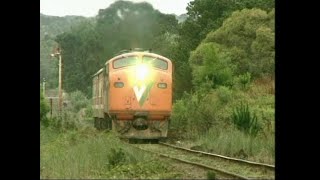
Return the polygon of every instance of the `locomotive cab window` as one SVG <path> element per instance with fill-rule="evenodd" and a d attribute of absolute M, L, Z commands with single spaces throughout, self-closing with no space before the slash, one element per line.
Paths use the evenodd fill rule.
<path fill-rule="evenodd" d="M 151 65 L 151 66 L 159 69 L 166 70 L 168 69 L 168 65 L 167 61 L 154 57 L 148 56 L 143 56 L 143 63 L 145 63 Z"/>
<path fill-rule="evenodd" d="M 139 58 L 136 56 L 130 56 L 126 57 L 123 58 L 119 59 L 118 59 L 113 62 L 113 68 L 120 68 L 130 66 L 135 65 L 139 63 Z"/>

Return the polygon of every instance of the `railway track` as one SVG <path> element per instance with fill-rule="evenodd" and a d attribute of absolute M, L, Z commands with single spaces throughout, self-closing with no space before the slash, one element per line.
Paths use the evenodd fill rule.
<path fill-rule="evenodd" d="M 174 160 L 178 162 L 187 164 L 201 168 L 214 171 L 222 178 L 233 179 L 274 179 L 274 166 L 272 165 L 255 162 L 239 159 L 223 156 L 221 155 L 198 151 L 180 147 L 161 142 L 158 144 L 134 144 L 133 146 L 147 152 L 155 154 L 161 157 L 168 158 Z"/>
<path fill-rule="evenodd" d="M 275 168 L 275 166 L 273 165 L 256 162 L 240 159 L 235 158 L 231 157 L 229 157 L 217 154 L 210 153 L 194 150 L 189 149 L 173 145 L 161 142 L 159 142 L 159 144 L 173 148 L 189 152 L 203 155 L 216 158 L 219 158 L 231 161 L 233 162 L 242 164 L 251 166 L 255 166 L 261 168 L 267 168 L 271 170 L 274 170 Z"/>

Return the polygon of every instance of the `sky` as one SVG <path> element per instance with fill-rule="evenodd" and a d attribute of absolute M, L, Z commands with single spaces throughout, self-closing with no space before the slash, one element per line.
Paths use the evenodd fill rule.
<path fill-rule="evenodd" d="M 98 14 L 99 9 L 104 9 L 117 0 L 40 0 L 40 13 L 47 15 L 58 16 L 75 15 L 88 17 L 92 17 Z M 187 12 L 186 9 L 188 2 L 193 0 L 129 0 L 135 2 L 141 2 L 145 1 L 151 4 L 156 9 L 163 13 L 180 15 Z"/>

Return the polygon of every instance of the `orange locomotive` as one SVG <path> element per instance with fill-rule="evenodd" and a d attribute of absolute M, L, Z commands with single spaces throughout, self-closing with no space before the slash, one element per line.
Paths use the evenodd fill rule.
<path fill-rule="evenodd" d="M 112 129 L 118 132 L 121 137 L 133 139 L 157 139 L 167 137 L 169 119 L 172 108 L 172 76 L 173 68 L 172 63 L 169 59 L 154 53 L 143 51 L 129 51 L 113 58 L 106 62 L 105 66 L 96 73 L 93 77 L 93 98 L 94 124 L 97 129 Z"/>

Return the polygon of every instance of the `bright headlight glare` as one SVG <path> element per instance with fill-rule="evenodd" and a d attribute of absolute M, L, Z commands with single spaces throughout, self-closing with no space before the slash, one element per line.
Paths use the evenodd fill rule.
<path fill-rule="evenodd" d="M 141 80 L 142 81 L 146 79 L 149 75 L 150 71 L 148 66 L 145 64 L 139 64 L 141 65 L 137 65 L 136 70 L 137 80 Z"/>

